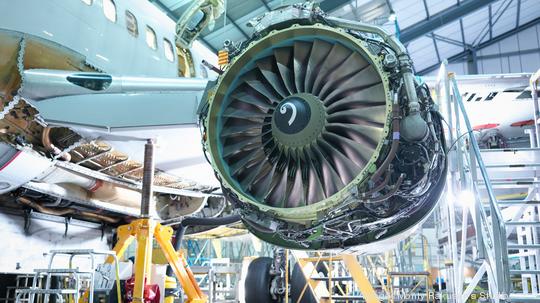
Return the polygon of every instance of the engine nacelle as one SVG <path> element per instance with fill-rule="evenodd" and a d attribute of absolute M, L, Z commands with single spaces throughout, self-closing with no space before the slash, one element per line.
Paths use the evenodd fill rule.
<path fill-rule="evenodd" d="M 427 88 L 413 79 L 411 63 L 402 45 L 377 28 L 330 18 L 316 7 L 308 5 L 296 5 L 269 13 L 253 22 L 256 31 L 251 40 L 228 46 L 231 62 L 208 93 L 208 104 L 201 113 L 206 135 L 204 146 L 227 197 L 240 212 L 247 228 L 262 240 L 293 249 L 335 249 L 380 242 L 405 235 L 426 218 L 434 208 L 444 187 L 446 168 L 445 148 L 441 120 Z"/>

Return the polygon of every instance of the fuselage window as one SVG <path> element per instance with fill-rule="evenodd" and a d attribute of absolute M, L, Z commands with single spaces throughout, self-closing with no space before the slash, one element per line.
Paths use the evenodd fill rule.
<path fill-rule="evenodd" d="M 83 0 L 81 1 L 90 6 L 91 4 L 92 6 L 93 0 Z"/>
<path fill-rule="evenodd" d="M 164 39 L 164 51 L 166 59 L 170 61 L 170 62 L 174 62 L 174 52 L 173 47 L 170 41 L 166 39 Z"/>
<path fill-rule="evenodd" d="M 116 6 L 113 0 L 103 0 L 103 10 L 105 15 L 107 19 L 114 23 L 116 22 L 117 18 L 116 10 Z"/>
<path fill-rule="evenodd" d="M 126 18 L 126 27 L 128 31 L 132 36 L 137 37 L 138 37 L 138 25 L 136 17 L 129 11 L 127 11 L 125 12 Z"/>
<path fill-rule="evenodd" d="M 151 27 L 147 26 L 146 29 L 146 42 L 149 47 L 154 50 L 158 49 L 157 48 L 157 40 L 155 32 Z"/>
<path fill-rule="evenodd" d="M 494 99 L 494 97 L 499 93 L 497 92 L 490 92 L 486 98 L 485 101 L 490 101 Z"/>
<path fill-rule="evenodd" d="M 195 70 L 192 56 L 189 50 L 176 47 L 177 58 L 178 66 L 178 75 L 181 77 L 194 77 L 195 75 Z"/>
<path fill-rule="evenodd" d="M 516 100 L 523 99 L 532 99 L 532 91 L 525 90 L 516 97 Z"/>

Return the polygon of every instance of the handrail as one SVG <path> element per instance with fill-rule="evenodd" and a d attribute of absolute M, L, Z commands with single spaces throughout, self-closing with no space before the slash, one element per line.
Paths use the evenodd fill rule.
<path fill-rule="evenodd" d="M 530 81 L 531 92 L 531 96 L 533 100 L 534 110 L 534 116 L 535 122 L 534 124 L 535 128 L 535 132 L 536 146 L 539 147 L 540 145 L 540 126 L 538 122 L 539 122 L 540 115 L 538 103 L 538 93 L 537 95 L 538 87 L 538 83 L 540 80 L 540 68 L 536 73 L 531 76 Z"/>
<path fill-rule="evenodd" d="M 509 281 L 510 277 L 508 262 L 506 255 L 507 251 L 506 234 L 505 222 L 499 207 L 497 201 L 485 164 L 481 155 L 479 146 L 476 138 L 473 132 L 473 128 L 468 117 L 454 74 L 450 74 L 449 77 L 452 87 L 454 100 L 457 104 L 462 115 L 462 118 L 465 123 L 473 154 L 481 173 L 481 176 L 484 182 L 486 190 L 488 194 L 491 213 L 492 229 L 489 235 L 495 248 L 495 262 L 494 266 L 497 271 L 496 275 L 498 284 L 497 286 L 499 291 L 503 290 L 506 294 L 510 292 L 510 285 Z M 486 214 L 481 212 L 483 218 Z M 472 186 L 476 189 L 476 183 Z M 505 235 L 504 240 L 501 235 Z"/>
<path fill-rule="evenodd" d="M 456 146 L 449 151 L 449 161 L 453 161 L 454 165 L 450 164 L 449 184 L 452 192 L 471 190 L 474 200 L 470 206 L 473 211 L 472 216 L 476 232 L 478 253 L 480 258 L 486 258 L 485 268 L 490 284 L 489 291 L 495 303 L 510 293 L 510 272 L 508 264 L 505 222 L 501 212 L 483 159 L 460 93 L 454 74 L 447 72 L 447 61 L 441 64 L 437 81 L 437 95 L 440 109 L 444 116 L 448 125 L 447 139 L 449 146 Z M 467 295 L 477 284 L 468 284 L 466 292 L 462 292 L 463 276 L 461 269 L 464 265 L 466 245 L 462 242 L 460 255 L 457 251 L 457 240 L 454 233 L 450 232 L 449 241 L 454 264 L 460 264 L 451 276 L 454 290 L 459 297 L 466 299 Z M 488 195 L 491 212 L 489 219 L 480 197 L 478 183 L 484 181 Z M 448 225 L 456 227 L 455 215 L 452 202 L 455 197 L 451 195 L 448 201 Z M 468 208 L 463 208 L 462 237 L 466 237 L 467 214 Z M 464 122 L 463 132 L 460 128 L 460 122 Z M 481 178 L 477 173 L 477 167 L 480 167 Z M 481 279 L 475 277 L 476 283 Z M 469 143 L 464 142 L 468 137 Z"/>
<path fill-rule="evenodd" d="M 489 197 L 490 206 L 492 206 L 498 219 L 504 222 L 504 221 L 502 214 L 496 203 L 497 200 L 492 187 L 487 171 L 485 164 L 482 158 L 477 140 L 473 133 L 474 129 L 473 129 L 467 114 L 460 94 L 455 94 L 455 100 L 458 104 L 467 128 L 469 140 L 476 159 L 481 172 L 482 178 L 484 180 L 486 189 Z M 457 85 L 458 84 L 452 74 L 450 77 L 454 91 L 457 92 L 459 91 Z M 500 225 L 504 229 L 504 223 Z"/>

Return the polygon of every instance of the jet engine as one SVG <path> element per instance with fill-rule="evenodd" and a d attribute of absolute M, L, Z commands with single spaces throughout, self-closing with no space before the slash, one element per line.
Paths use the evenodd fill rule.
<path fill-rule="evenodd" d="M 284 247 L 295 249 L 336 249 L 395 240 L 408 234 L 429 215 L 436 205 L 444 186 L 447 163 L 441 118 L 426 86 L 414 77 L 410 58 L 401 44 L 378 27 L 330 17 L 313 4 L 298 4 L 271 12 L 250 22 L 255 32 L 250 40 L 237 43 L 225 43 L 231 59 L 222 74 L 207 92 L 207 100 L 200 113 L 205 151 L 226 196 L 239 211 L 246 228 L 262 240 Z"/>

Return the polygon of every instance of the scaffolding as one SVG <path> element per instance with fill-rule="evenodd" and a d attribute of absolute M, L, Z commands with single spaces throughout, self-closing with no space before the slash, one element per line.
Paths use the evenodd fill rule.
<path fill-rule="evenodd" d="M 448 125 L 447 137 L 449 150 L 450 168 L 445 196 L 442 201 L 442 221 L 446 228 L 441 229 L 446 233 L 443 251 L 448 251 L 448 261 L 445 269 L 447 277 L 448 302 L 466 302 L 479 287 L 486 287 L 483 297 L 492 302 L 540 302 L 540 294 L 538 288 L 540 269 L 538 265 L 540 245 L 538 238 L 538 228 L 540 224 L 538 219 L 539 203 L 537 170 L 540 166 L 540 149 L 535 147 L 540 142 L 538 132 L 534 132 L 531 148 L 480 150 L 453 73 L 448 73 L 444 62 L 440 69 L 436 92 L 438 103 Z M 525 199 L 503 200 L 503 193 L 515 193 L 515 188 L 523 188 L 527 192 Z M 535 119 L 538 123 L 538 107 L 535 87 L 538 78 L 531 82 L 534 103 Z M 467 284 L 463 273 L 467 267 L 472 268 L 477 272 Z M 459 230 L 456 219 L 462 219 Z"/>

